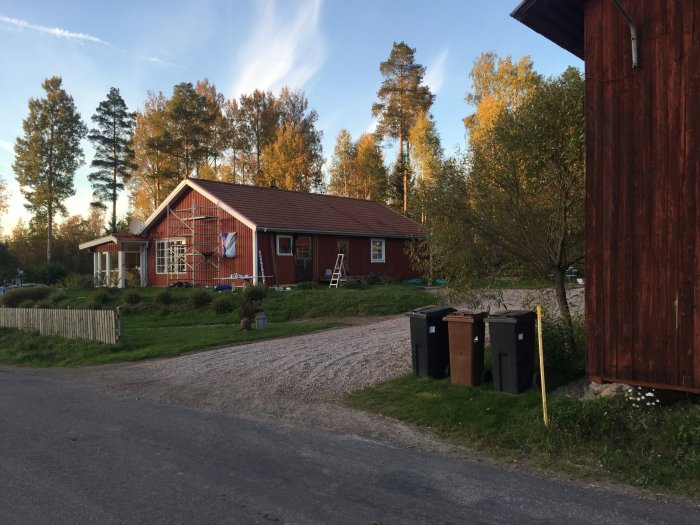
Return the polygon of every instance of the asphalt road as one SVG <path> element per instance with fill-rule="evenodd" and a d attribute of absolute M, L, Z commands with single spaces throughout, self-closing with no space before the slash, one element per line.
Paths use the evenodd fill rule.
<path fill-rule="evenodd" d="M 408 450 L 354 437 L 279 428 L 242 419 L 161 404 L 143 399 L 118 399 L 35 372 L 0 368 L 0 524 L 127 524 L 289 523 L 312 524 L 508 523 L 685 524 L 700 524 L 700 508 L 677 502 L 662 502 L 555 480 L 548 480 L 500 466 Z"/>

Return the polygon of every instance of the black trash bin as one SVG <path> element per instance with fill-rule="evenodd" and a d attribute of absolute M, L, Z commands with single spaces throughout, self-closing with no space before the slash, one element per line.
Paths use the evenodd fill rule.
<path fill-rule="evenodd" d="M 449 373 L 449 339 L 448 326 L 443 317 L 455 311 L 455 308 L 444 306 L 428 306 L 415 309 L 408 313 L 410 320 L 413 371 L 416 376 L 440 379 L 447 377 Z"/>
<path fill-rule="evenodd" d="M 498 391 L 514 394 L 519 394 L 532 387 L 534 353 L 535 349 L 535 313 L 531 311 L 507 310 L 492 314 L 486 320 L 489 325 L 491 347 L 494 388 Z"/>

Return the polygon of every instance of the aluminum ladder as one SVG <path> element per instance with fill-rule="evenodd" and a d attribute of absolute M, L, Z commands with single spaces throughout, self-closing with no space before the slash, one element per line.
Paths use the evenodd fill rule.
<path fill-rule="evenodd" d="M 337 256 L 335 265 L 331 279 L 330 283 L 329 288 L 333 287 L 338 288 L 339 284 L 346 282 L 346 276 L 344 266 L 344 254 L 340 252 Z"/>

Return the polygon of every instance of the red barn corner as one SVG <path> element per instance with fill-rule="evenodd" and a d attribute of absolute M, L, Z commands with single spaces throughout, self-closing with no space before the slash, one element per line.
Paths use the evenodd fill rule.
<path fill-rule="evenodd" d="M 700 139 L 700 2 L 679 0 L 525 0 L 513 11 L 512 16 L 585 61 L 586 155 L 586 320 L 588 373 L 592 380 L 622 382 L 637 385 L 700 392 L 700 206 Z M 633 64 L 630 18 L 636 32 L 637 68 Z"/>

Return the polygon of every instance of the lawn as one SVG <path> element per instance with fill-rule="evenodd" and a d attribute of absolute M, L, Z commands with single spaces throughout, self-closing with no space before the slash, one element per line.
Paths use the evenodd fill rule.
<path fill-rule="evenodd" d="M 119 307 L 124 315 L 124 341 L 116 346 L 78 340 L 69 340 L 23 333 L 16 330 L 0 329 L 0 362 L 18 366 L 72 366 L 129 361 L 179 355 L 186 352 L 300 334 L 340 326 L 345 316 L 375 316 L 402 313 L 414 307 L 434 302 L 434 297 L 417 287 L 394 285 L 379 285 L 358 289 L 337 289 L 319 288 L 278 292 L 270 290 L 260 305 L 268 316 L 268 329 L 240 331 L 238 312 L 242 302 L 242 294 L 228 292 L 216 293 L 211 290 L 178 288 L 170 289 L 55 289 L 46 290 L 45 297 L 22 300 L 21 307 L 60 308 L 92 308 L 111 309 Z"/>
<path fill-rule="evenodd" d="M 410 375 L 347 396 L 345 402 L 348 406 L 383 414 L 428 429 L 441 437 L 479 451 L 496 459 L 558 470 L 580 477 L 610 479 L 652 490 L 684 495 L 700 502 L 700 405 L 697 397 L 676 393 L 655 393 L 661 405 L 635 407 L 631 400 L 621 397 L 576 401 L 559 394 L 549 400 L 550 425 L 545 429 L 542 420 L 541 396 L 535 390 L 516 396 L 496 392 L 491 385 L 468 387 L 452 385 L 448 379 L 439 381 Z"/>

